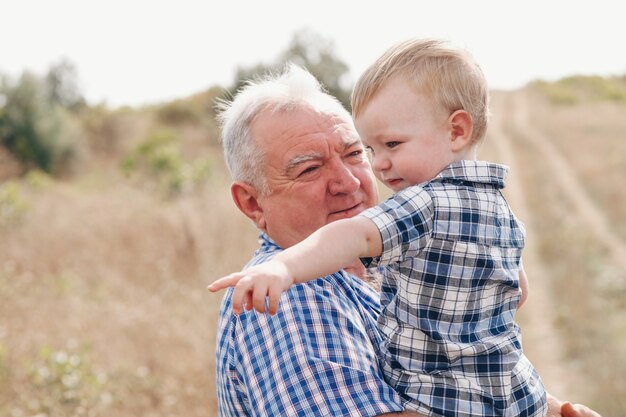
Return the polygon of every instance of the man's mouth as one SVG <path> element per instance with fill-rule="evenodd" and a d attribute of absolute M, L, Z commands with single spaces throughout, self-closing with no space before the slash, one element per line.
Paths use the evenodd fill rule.
<path fill-rule="evenodd" d="M 329 217 L 336 218 L 346 218 L 351 217 L 357 214 L 363 210 L 362 205 L 362 203 L 358 203 L 355 205 L 351 206 L 344 209 L 331 212 Z"/>

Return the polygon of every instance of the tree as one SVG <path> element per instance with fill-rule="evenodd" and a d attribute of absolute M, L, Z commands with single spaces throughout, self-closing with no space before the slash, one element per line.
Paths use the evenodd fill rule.
<path fill-rule="evenodd" d="M 291 61 L 308 69 L 326 88 L 332 94 L 340 100 L 346 108 L 349 108 L 350 102 L 350 88 L 344 88 L 343 81 L 349 69 L 347 65 L 340 59 L 336 57 L 333 42 L 319 35 L 307 30 L 303 30 L 295 34 L 287 50 L 279 57 L 279 61 L 284 62 Z"/>
<path fill-rule="evenodd" d="M 350 86 L 344 86 L 344 80 L 349 68 L 341 59 L 336 56 L 333 42 L 309 30 L 305 29 L 295 33 L 287 49 L 283 52 L 269 65 L 259 63 L 251 67 L 239 67 L 236 72 L 234 84 L 229 90 L 228 94 L 233 94 L 242 86 L 245 81 L 270 72 L 278 72 L 283 69 L 287 62 L 292 62 L 308 69 L 322 84 L 330 93 L 339 99 L 346 108 L 350 109 Z"/>
<path fill-rule="evenodd" d="M 63 59 L 57 63 L 50 66 L 48 73 L 45 79 L 48 90 L 48 96 L 52 103 L 56 103 L 70 110 L 78 110 L 85 107 L 86 103 L 79 86 L 77 71 L 74 65 L 66 59 Z"/>

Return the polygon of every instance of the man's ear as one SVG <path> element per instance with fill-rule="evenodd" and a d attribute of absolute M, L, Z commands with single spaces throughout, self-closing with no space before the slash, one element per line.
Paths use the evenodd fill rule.
<path fill-rule="evenodd" d="M 473 122 L 472 118 L 468 112 L 464 110 L 458 110 L 451 114 L 448 120 L 451 134 L 452 150 L 456 152 L 464 150 L 473 143 L 472 137 L 473 127 Z"/>
<path fill-rule="evenodd" d="M 249 184 L 242 182 L 234 182 L 231 186 L 231 195 L 235 203 L 239 210 L 253 221 L 259 229 L 265 231 L 266 227 L 263 209 L 262 208 L 259 203 L 259 193 L 254 187 Z"/>

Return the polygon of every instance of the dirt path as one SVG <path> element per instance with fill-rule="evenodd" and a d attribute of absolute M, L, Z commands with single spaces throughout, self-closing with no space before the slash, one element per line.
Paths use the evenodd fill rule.
<path fill-rule="evenodd" d="M 563 190 L 566 197 L 577 212 L 576 217 L 586 222 L 586 228 L 594 234 L 599 243 L 606 247 L 615 265 L 626 271 L 626 243 L 611 230 L 609 221 L 606 216 L 593 200 L 579 181 L 566 159 L 544 133 L 534 127 L 529 120 L 529 108 L 524 90 L 520 90 L 514 93 L 511 104 L 514 111 L 505 114 L 514 114 L 513 121 L 516 129 L 534 146 L 539 150 L 541 158 L 547 161 L 558 184 Z"/>
<path fill-rule="evenodd" d="M 512 120 L 508 117 L 512 114 L 527 114 L 524 101 L 508 92 L 506 95 L 494 95 L 492 104 L 494 116 L 489 127 L 489 136 L 494 136 L 490 142 L 499 154 L 499 158 L 511 168 L 507 181 L 506 195 L 517 216 L 525 223 L 527 230 L 527 243 L 523 257 L 530 284 L 529 298 L 519 314 L 519 318 L 523 323 L 523 341 L 526 354 L 538 370 L 548 391 L 559 398 L 580 400 L 580 393 L 575 392 L 570 381 L 574 381 L 575 370 L 570 368 L 564 359 L 564 350 L 554 325 L 554 314 L 553 298 L 547 281 L 548 275 L 541 261 L 533 239 L 535 235 L 527 219 L 531 219 L 519 174 L 523 168 L 516 159 L 511 138 L 505 132 L 504 123 L 515 123 L 514 128 L 521 132 L 528 132 L 524 116 Z"/>
<path fill-rule="evenodd" d="M 578 369 L 576 364 L 566 359 L 564 346 L 555 323 L 555 307 L 567 303 L 551 288 L 549 271 L 539 255 L 538 248 L 534 243 L 538 235 L 532 229 L 532 212 L 529 211 L 523 185 L 520 180 L 524 167 L 516 159 L 514 142 L 507 132 L 514 132 L 515 139 L 521 138 L 527 146 L 531 147 L 535 157 L 547 166 L 552 180 L 560 188 L 564 205 L 569 207 L 578 220 L 578 227 L 588 233 L 592 233 L 596 239 L 594 244 L 606 248 L 607 263 L 626 271 L 626 241 L 613 231 L 609 219 L 578 178 L 575 169 L 548 135 L 531 122 L 532 101 L 525 89 L 519 91 L 493 95 L 493 108 L 494 118 L 489 130 L 490 142 L 498 153 L 500 159 L 511 167 L 505 192 L 516 213 L 526 223 L 528 236 L 524 259 L 530 282 L 530 298 L 518 316 L 523 325 L 524 347 L 528 356 L 538 369 L 548 390 L 559 398 L 588 403 L 590 393 L 584 389 L 590 383 L 585 380 L 586 374 Z"/>

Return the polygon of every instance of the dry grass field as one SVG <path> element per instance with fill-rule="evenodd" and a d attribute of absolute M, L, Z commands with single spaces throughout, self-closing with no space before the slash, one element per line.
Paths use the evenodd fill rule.
<path fill-rule="evenodd" d="M 205 287 L 216 276 L 240 268 L 256 248 L 256 230 L 231 204 L 224 168 L 217 162 L 207 182 L 193 191 L 170 199 L 128 181 L 114 169 L 91 170 L 89 175 L 60 182 L 38 174 L 0 183 L 0 416 L 117 416 L 217 416 L 214 381 L 215 326 L 220 297 L 206 292 Z M 544 377 L 549 390 L 560 397 L 586 403 L 607 417 L 626 415 L 626 190 L 626 102 L 617 100 L 556 100 L 544 86 L 532 85 L 520 91 L 493 93 L 493 122 L 480 157 L 507 164 L 512 168 L 506 192 L 515 211 L 527 226 L 529 239 L 525 260 L 531 285 L 530 300 L 518 316 L 524 330 L 524 347 Z"/>

